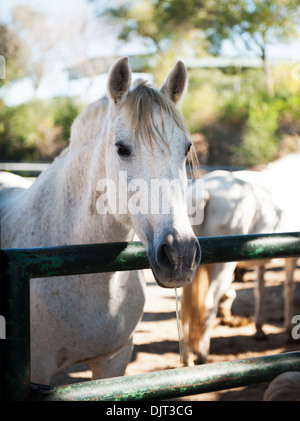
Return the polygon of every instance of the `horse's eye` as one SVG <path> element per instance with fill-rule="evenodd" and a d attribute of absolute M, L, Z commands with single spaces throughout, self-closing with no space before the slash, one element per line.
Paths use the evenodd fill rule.
<path fill-rule="evenodd" d="M 187 156 L 192 146 L 192 143 L 190 142 L 186 145 L 186 149 L 185 156 Z"/>
<path fill-rule="evenodd" d="M 115 145 L 116 150 L 119 156 L 122 157 L 129 157 L 131 155 L 131 151 L 129 147 L 127 146 L 126 146 L 122 143 L 117 142 Z"/>

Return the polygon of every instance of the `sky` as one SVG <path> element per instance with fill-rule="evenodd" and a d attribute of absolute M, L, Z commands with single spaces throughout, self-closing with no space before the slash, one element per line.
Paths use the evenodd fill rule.
<path fill-rule="evenodd" d="M 5 22 L 10 20 L 10 12 L 12 8 L 18 5 L 28 5 L 32 6 L 38 10 L 43 12 L 55 19 L 66 20 L 79 18 L 78 16 L 88 15 L 92 23 L 96 21 L 95 16 L 95 11 L 94 2 L 87 0 L 1 0 L 0 15 L 0 20 Z M 125 54 L 134 54 L 137 50 L 138 54 L 141 50 L 141 44 L 137 43 L 132 43 L 126 46 L 117 41 L 117 32 L 111 29 L 110 31 L 105 33 L 105 40 L 101 39 L 95 41 L 92 46 L 90 42 L 88 48 L 90 49 L 89 56 L 100 56 L 111 55 L 117 50 L 125 51 Z M 110 0 L 98 0 L 98 4 L 104 7 L 110 4 Z"/>
<path fill-rule="evenodd" d="M 1 0 L 1 5 L 0 16 L 1 20 L 7 20 L 10 16 L 10 11 L 12 7 L 18 4 L 28 4 L 36 6 L 47 13 L 51 14 L 62 13 L 67 16 L 69 11 L 77 8 L 79 9 L 88 9 L 93 12 L 93 2 L 89 2 L 88 0 Z M 294 59 L 299 59 L 300 55 L 300 40 L 297 40 L 288 44 L 278 44 L 269 46 L 269 56 L 273 58 Z M 236 55 L 236 51 L 229 42 L 224 43 L 223 54 L 226 55 Z M 110 0 L 98 0 L 98 3 L 102 5 L 109 4 Z M 104 51 L 102 46 L 102 55 L 109 53 L 110 45 Z M 110 37 L 115 38 L 114 34 L 110 34 Z M 130 47 L 128 51 L 132 51 Z"/>
<path fill-rule="evenodd" d="M 86 97 L 83 100 L 90 102 L 105 94 L 107 75 L 101 75 L 96 78 L 93 85 L 89 80 L 83 80 L 75 82 L 69 81 L 66 71 L 62 68 L 66 67 L 66 61 L 58 60 L 53 59 L 48 73 L 43 80 L 36 95 L 37 97 L 46 98 L 52 95 L 79 95 L 84 92 Z M 33 6 L 46 13 L 55 22 L 59 20 L 66 22 L 73 16 L 75 20 L 74 27 L 78 21 L 78 16 L 87 16 L 89 26 L 93 26 L 94 14 L 93 3 L 85 0 L 1 0 L 0 21 L 9 22 L 11 8 L 19 4 L 28 4 Z M 145 48 L 139 42 L 135 42 L 128 44 L 120 44 L 117 39 L 116 31 L 112 30 L 107 30 L 103 28 L 102 32 L 100 31 L 92 42 L 90 36 L 85 45 L 83 38 L 81 49 L 85 48 L 85 53 L 88 57 L 92 57 L 112 55 L 127 55 L 143 53 Z M 32 95 L 32 84 L 30 80 L 24 80 L 7 89 L 5 89 L 0 92 L 8 105 L 12 105 L 29 100 Z M 268 48 L 268 53 L 270 58 L 290 59 L 296 62 L 300 62 L 300 39 L 289 44 L 277 44 Z M 224 42 L 222 55 L 229 56 L 237 56 L 237 51 L 230 42 Z M 74 39 L 74 48 L 79 48 L 78 62 L 82 61 L 82 52 L 79 47 L 80 41 Z M 101 0 L 101 5 L 109 4 L 109 0 Z M 76 64 L 76 55 L 73 54 L 73 64 Z M 245 55 L 245 51 L 240 47 L 241 55 Z M 67 58 L 67 51 L 65 55 Z"/>
<path fill-rule="evenodd" d="M 103 28 L 95 31 L 97 35 L 93 41 L 87 30 L 85 35 L 89 41 L 85 42 L 84 36 L 76 39 L 72 45 L 74 49 L 73 54 L 71 54 L 71 62 L 67 60 L 68 56 L 68 50 L 63 58 L 61 54 L 59 59 L 55 60 L 55 56 L 51 61 L 48 70 L 35 94 L 35 98 L 48 98 L 52 96 L 60 96 L 64 95 L 79 96 L 85 102 L 92 102 L 106 94 L 107 75 L 100 75 L 95 78 L 93 82 L 88 78 L 81 79 L 80 81 L 70 81 L 65 68 L 71 65 L 75 65 L 82 62 L 86 57 L 95 57 L 121 55 L 132 55 L 144 52 L 143 48 L 140 43 L 122 44 L 117 40 L 117 34 L 115 30 Z M 45 13 L 55 22 L 61 21 L 66 24 L 73 19 L 74 25 L 80 27 L 80 20 L 84 15 L 88 22 L 90 33 L 95 22 L 95 15 L 92 2 L 84 0 L 1 0 L 0 15 L 0 22 L 9 23 L 11 17 L 10 10 L 18 5 L 30 5 Z M 23 79 L 25 80 L 15 82 L 9 86 L 5 86 L 0 90 L 0 94 L 4 99 L 7 105 L 16 105 L 27 101 L 31 99 L 33 95 L 33 86 L 30 78 Z M 101 5 L 105 5 L 110 0 L 101 0 Z M 74 52 L 77 47 L 78 53 L 78 57 Z M 140 77 L 137 73 L 134 78 Z M 61 44 L 63 46 L 63 36 Z"/>

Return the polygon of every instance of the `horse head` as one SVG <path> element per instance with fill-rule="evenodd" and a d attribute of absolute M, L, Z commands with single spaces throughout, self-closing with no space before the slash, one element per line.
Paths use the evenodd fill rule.
<path fill-rule="evenodd" d="M 149 262 L 158 285 L 165 287 L 180 287 L 190 282 L 200 261 L 201 251 L 198 241 L 193 232 L 189 221 L 186 200 L 187 177 L 186 170 L 186 161 L 192 145 L 189 133 L 177 106 L 183 98 L 187 87 L 187 72 L 184 64 L 178 60 L 160 90 L 139 79 L 131 88 L 131 71 L 127 57 L 118 60 L 111 69 L 108 81 L 108 92 L 109 102 L 106 125 L 106 177 L 115 183 L 116 187 L 111 190 L 114 197 L 108 197 L 115 208 L 115 216 L 121 223 L 132 226 L 143 243 L 147 246 Z M 117 205 L 115 198 L 119 194 Z"/>

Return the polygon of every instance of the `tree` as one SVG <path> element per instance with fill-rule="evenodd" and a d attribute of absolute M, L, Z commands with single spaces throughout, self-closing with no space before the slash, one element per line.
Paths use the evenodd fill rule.
<path fill-rule="evenodd" d="M 122 28 L 120 35 L 121 39 L 128 40 L 130 35 L 134 34 L 152 41 L 158 50 L 165 46 L 169 46 L 167 40 L 172 40 L 179 37 L 185 38 L 191 31 L 203 40 L 203 34 L 206 42 L 205 46 L 210 53 L 219 54 L 224 39 L 229 39 L 234 43 L 241 39 L 247 49 L 259 55 L 262 59 L 267 89 L 270 96 L 274 94 L 273 82 L 267 55 L 267 48 L 271 43 L 288 41 L 290 38 L 298 36 L 297 27 L 300 23 L 300 0 L 188 0 L 184 1 L 178 0 L 130 0 L 119 3 L 116 7 L 105 10 L 106 15 L 120 23 Z"/>
<path fill-rule="evenodd" d="M 228 2 L 223 0 L 221 11 L 224 19 L 218 19 L 211 21 L 208 29 L 211 44 L 219 46 L 224 37 L 231 39 L 234 43 L 236 39 L 242 40 L 247 49 L 254 52 L 260 56 L 262 60 L 265 76 L 267 92 L 270 96 L 274 96 L 274 86 L 268 59 L 267 50 L 268 46 L 277 42 L 285 42 L 298 36 L 297 27 L 300 23 L 300 0 L 235 0 Z"/>
<path fill-rule="evenodd" d="M 136 1 L 134 0 L 127 2 L 119 1 L 117 7 L 109 7 L 105 9 L 101 13 L 106 16 L 119 25 L 119 39 L 126 41 L 133 35 L 137 35 L 148 43 L 149 48 L 153 48 L 158 51 L 160 51 L 160 43 L 171 35 L 164 32 L 162 25 L 160 23 L 160 17 L 157 11 L 155 2 L 147 0 Z M 97 0 L 90 0 L 97 4 Z"/>
<path fill-rule="evenodd" d="M 57 68 L 66 68 L 76 63 L 84 62 L 88 63 L 89 46 L 96 40 L 104 38 L 104 29 L 95 18 L 93 11 L 86 7 L 72 9 L 66 18 L 57 13 L 49 14 L 29 5 L 18 4 L 12 8 L 10 25 L 0 25 L 0 54 L 4 56 L 7 64 L 7 77 L 4 84 L 16 79 L 27 76 L 31 79 L 35 92 L 39 88 L 42 78 Z"/>
<path fill-rule="evenodd" d="M 0 25 L 0 54 L 5 58 L 6 66 L 6 79 L 0 79 L 0 86 L 1 86 L 10 81 L 19 79 L 25 76 L 28 63 L 28 51 L 27 47 L 22 40 L 14 30 L 8 26 L 4 24 Z"/>

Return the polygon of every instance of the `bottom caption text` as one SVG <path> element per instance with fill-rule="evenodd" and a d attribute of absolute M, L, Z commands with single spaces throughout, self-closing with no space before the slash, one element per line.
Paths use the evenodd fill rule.
<path fill-rule="evenodd" d="M 166 416 L 171 416 L 178 415 L 176 416 L 185 415 L 183 416 L 189 415 L 193 415 L 192 406 L 190 405 L 177 405 L 179 406 L 171 405 L 152 405 L 145 407 L 118 407 L 116 404 L 111 407 L 106 407 L 106 416 L 130 416 L 135 419 L 141 416 L 150 415 L 158 418 Z"/>

